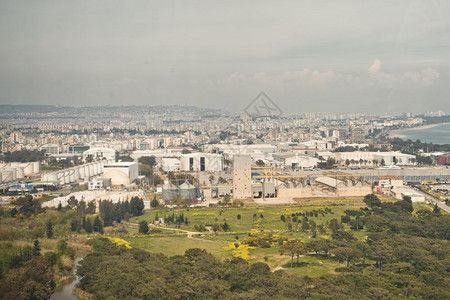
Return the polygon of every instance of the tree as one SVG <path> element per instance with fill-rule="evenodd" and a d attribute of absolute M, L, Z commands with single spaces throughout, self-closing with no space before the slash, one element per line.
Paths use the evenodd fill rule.
<path fill-rule="evenodd" d="M 86 213 L 87 214 L 95 214 L 96 210 L 96 205 L 95 201 L 91 201 L 87 204 Z"/>
<path fill-rule="evenodd" d="M 351 243 L 357 241 L 357 240 L 353 235 L 351 232 L 343 231 L 337 231 L 332 234 L 332 239 L 338 241 L 347 243 Z"/>
<path fill-rule="evenodd" d="M 155 196 L 153 200 L 150 202 L 150 206 L 153 208 L 155 208 L 159 206 L 159 203 Z"/>
<path fill-rule="evenodd" d="M 139 233 L 147 234 L 149 231 L 149 229 L 147 221 L 144 220 L 139 222 Z"/>
<path fill-rule="evenodd" d="M 290 241 L 288 241 L 281 246 L 280 250 L 280 254 L 285 255 L 290 255 L 291 257 L 291 262 L 290 266 L 292 269 L 293 265 L 293 260 L 296 253 L 295 250 L 293 243 Z"/>
<path fill-rule="evenodd" d="M 309 229 L 309 226 L 308 221 L 306 217 L 303 217 L 302 219 L 301 226 L 301 230 L 304 232 Z"/>
<path fill-rule="evenodd" d="M 144 208 L 144 205 L 143 200 L 138 197 L 132 197 L 130 202 L 130 206 L 131 214 L 134 216 L 138 216 L 142 215 L 142 212 Z"/>
<path fill-rule="evenodd" d="M 144 156 L 140 158 L 139 158 L 138 162 L 142 164 L 144 164 L 152 167 L 156 165 L 156 161 L 155 156 Z"/>
<path fill-rule="evenodd" d="M 100 221 L 100 217 L 98 216 L 96 216 L 94 220 L 94 231 L 99 233 L 102 234 L 103 234 L 103 228 L 102 221 Z"/>
<path fill-rule="evenodd" d="M 80 200 L 82 201 L 79 201 L 76 207 L 77 212 L 82 215 L 86 214 L 86 202 L 84 200 Z"/>
<path fill-rule="evenodd" d="M 381 166 L 385 166 L 385 160 L 383 159 L 381 159 L 380 164 Z"/>
<path fill-rule="evenodd" d="M 51 220 L 47 220 L 49 221 L 46 224 L 46 234 L 49 239 L 53 238 L 53 224 Z"/>
<path fill-rule="evenodd" d="M 33 256 L 37 256 L 41 255 L 40 250 L 41 252 L 40 244 L 39 246 L 39 242 L 37 239 L 34 241 L 33 252 Z"/>
<path fill-rule="evenodd" d="M 57 210 L 60 211 L 62 211 L 62 205 L 60 201 L 57 207 Z"/>
<path fill-rule="evenodd" d="M 375 207 L 379 207 L 381 206 L 381 202 L 378 197 L 374 194 L 369 194 L 364 197 L 363 202 L 369 207 L 373 209 Z"/>
<path fill-rule="evenodd" d="M 340 260 L 346 262 L 346 266 L 348 269 L 350 261 L 354 259 L 362 256 L 362 254 L 360 250 L 354 248 L 348 247 L 339 247 L 332 250 L 333 254 Z"/>
<path fill-rule="evenodd" d="M 86 220 L 86 224 L 85 229 L 87 233 L 92 233 L 93 231 L 93 229 L 92 224 L 90 218 L 87 218 Z"/>
<path fill-rule="evenodd" d="M 340 227 L 340 226 L 337 219 L 335 218 L 334 218 L 330 220 L 329 225 L 330 226 L 328 226 L 332 233 L 334 233 L 338 231 L 339 231 Z"/>
<path fill-rule="evenodd" d="M 228 226 L 227 222 L 224 222 L 221 226 L 223 231 L 226 232 L 230 230 L 229 225 Z"/>
<path fill-rule="evenodd" d="M 387 244 L 383 242 L 378 241 L 378 242 L 373 243 L 372 247 L 371 247 L 373 255 L 376 259 L 378 267 L 379 267 L 380 271 L 382 270 L 383 262 L 383 261 L 388 259 L 392 254 L 392 247 Z"/>
<path fill-rule="evenodd" d="M 76 200 L 75 196 L 71 196 L 68 201 L 69 202 L 67 202 L 70 207 L 71 209 L 72 207 L 72 209 L 76 207 L 78 203 L 78 200 Z"/>
<path fill-rule="evenodd" d="M 441 215 L 441 212 L 437 204 L 436 202 L 433 208 L 433 214 L 437 215 Z"/>
<path fill-rule="evenodd" d="M 134 161 L 132 157 L 128 155 L 123 155 L 118 157 L 118 161 L 127 162 L 132 162 Z"/>
<path fill-rule="evenodd" d="M 257 166 L 265 166 L 265 165 L 264 161 L 260 160 L 257 160 L 256 163 Z"/>
<path fill-rule="evenodd" d="M 40 201 L 34 200 L 32 196 L 31 195 L 27 195 L 23 197 L 19 197 L 14 203 L 13 201 L 14 204 L 19 206 L 19 210 L 18 210 L 24 217 L 28 218 L 34 215 L 44 212 L 44 210 L 41 206 L 41 205 Z"/>
<path fill-rule="evenodd" d="M 362 257 L 362 264 L 365 265 L 365 263 L 366 257 L 368 253 L 370 248 L 369 247 L 367 243 L 363 242 L 357 242 L 354 247 L 360 251 L 361 251 Z"/>

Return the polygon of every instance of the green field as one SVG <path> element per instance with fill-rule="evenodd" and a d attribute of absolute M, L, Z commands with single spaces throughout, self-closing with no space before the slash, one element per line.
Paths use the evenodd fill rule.
<path fill-rule="evenodd" d="M 246 257 L 249 262 L 265 262 L 274 270 L 282 268 L 290 272 L 311 276 L 320 276 L 326 274 L 333 273 L 335 269 L 344 266 L 337 261 L 321 255 L 310 254 L 300 258 L 300 266 L 289 268 L 290 256 L 280 255 L 280 247 L 277 243 L 268 248 L 256 247 L 242 250 L 249 256 L 238 251 L 233 248 L 234 243 L 247 240 L 249 236 L 256 237 L 262 237 L 269 234 L 285 237 L 289 239 L 300 239 L 305 243 L 313 239 L 309 231 L 303 232 L 300 224 L 292 222 L 293 226 L 291 230 L 288 229 L 288 223 L 281 220 L 282 215 L 291 217 L 295 213 L 302 213 L 314 211 L 319 212 L 317 216 L 308 216 L 308 220 L 313 220 L 317 225 L 324 224 L 334 218 L 340 221 L 340 216 L 344 215 L 344 211 L 350 209 L 357 210 L 364 206 L 364 202 L 352 200 L 325 205 L 316 203 L 305 205 L 281 206 L 210 208 L 158 209 L 147 211 L 142 216 L 130 219 L 129 223 L 137 225 L 142 220 L 152 223 L 156 217 L 164 218 L 172 214 L 176 216 L 182 214 L 189 219 L 189 224 L 178 225 L 174 224 L 158 226 L 150 226 L 150 228 L 174 228 L 174 234 L 154 234 L 123 237 L 134 247 L 152 252 L 160 252 L 168 255 L 183 254 L 188 248 L 200 248 L 205 249 L 219 259 L 230 258 L 234 256 Z M 198 234 L 198 225 L 211 226 L 215 224 L 223 224 L 225 221 L 229 226 L 229 231 L 225 232 L 221 230 L 214 232 L 207 230 Z M 365 239 L 367 235 L 364 231 L 352 231 L 359 240 Z M 322 238 L 330 238 L 331 233 L 328 229 L 326 234 L 317 234 Z M 328 212 L 324 213 L 326 207 Z"/>

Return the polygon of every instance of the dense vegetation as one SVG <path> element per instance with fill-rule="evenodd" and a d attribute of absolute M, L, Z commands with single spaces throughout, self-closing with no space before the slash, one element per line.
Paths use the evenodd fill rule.
<path fill-rule="evenodd" d="M 251 235 L 236 242 L 234 246 L 238 249 L 242 247 L 264 248 L 279 245 L 280 253 L 291 259 L 284 269 L 272 272 L 267 264 L 261 262 L 251 263 L 241 258 L 218 260 L 205 250 L 195 249 L 187 250 L 184 255 L 167 256 L 114 244 L 109 239 L 97 238 L 90 241 L 93 251 L 83 261 L 78 273 L 83 277 L 79 285 L 80 289 L 99 298 L 159 299 L 296 299 L 301 298 L 324 299 L 365 299 L 403 299 L 410 298 L 449 299 L 450 293 L 447 288 L 450 284 L 450 254 L 450 216 L 442 213 L 436 206 L 434 210 L 422 209 L 415 212 L 410 199 L 394 202 L 382 202 L 374 195 L 367 195 L 364 200 L 367 206 L 357 210 L 346 210 L 340 222 L 334 217 L 325 225 L 313 223 L 312 218 L 331 213 L 329 209 L 282 215 L 278 221 L 292 225 L 290 230 L 295 231 L 293 223 L 301 224 L 299 230 L 312 236 L 328 230 L 332 233 L 329 238 L 319 236 L 308 241 L 275 234 Z M 324 260 L 334 260 L 342 263 L 333 274 L 313 278 L 289 271 L 303 265 L 305 260 L 311 256 L 319 257 Z M 362 232 L 366 233 L 364 238 L 355 238 Z M 142 222 L 143 231 L 147 231 L 146 224 Z"/>
<path fill-rule="evenodd" d="M 42 161 L 45 157 L 44 152 L 40 151 L 24 150 L 18 150 L 20 151 L 9 152 L 9 151 L 3 154 L 3 158 L 2 159 L 6 162 L 27 162 Z"/>

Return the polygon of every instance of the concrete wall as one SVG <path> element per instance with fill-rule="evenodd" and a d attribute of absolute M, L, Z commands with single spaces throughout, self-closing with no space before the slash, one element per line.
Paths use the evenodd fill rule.
<path fill-rule="evenodd" d="M 364 196 L 373 192 L 371 186 L 354 186 L 352 187 L 339 187 L 336 194 L 338 195 L 336 196 Z"/>
<path fill-rule="evenodd" d="M 310 197 L 314 196 L 311 187 L 306 187 L 304 188 L 300 188 L 282 189 L 278 189 L 277 197 L 281 198 L 295 198 Z"/>

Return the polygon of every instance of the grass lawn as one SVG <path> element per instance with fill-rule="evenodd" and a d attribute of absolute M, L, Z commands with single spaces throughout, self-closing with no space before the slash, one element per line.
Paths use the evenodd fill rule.
<path fill-rule="evenodd" d="M 206 232 L 201 236 L 196 235 L 189 237 L 184 233 L 141 236 L 129 236 L 124 238 L 134 247 L 153 252 L 161 252 L 169 256 L 183 254 L 188 248 L 198 248 L 205 249 L 217 258 L 221 259 L 230 258 L 234 256 L 244 257 L 250 263 L 263 262 L 269 265 L 272 270 L 277 270 L 281 268 L 288 272 L 315 277 L 335 273 L 335 269 L 345 267 L 345 265 L 332 258 L 331 259 L 324 255 L 316 255 L 310 254 L 300 257 L 300 264 L 290 268 L 290 256 L 279 254 L 280 247 L 277 243 L 269 248 L 250 248 L 246 245 L 235 247 L 236 243 L 248 239 L 250 235 L 259 237 L 269 234 L 274 234 L 287 237 L 291 239 L 299 239 L 306 243 L 311 240 L 310 231 L 301 232 L 301 224 L 292 222 L 294 231 L 289 231 L 287 226 L 288 222 L 282 222 L 281 215 L 292 218 L 292 214 L 301 212 L 322 211 L 326 208 L 332 211 L 316 216 L 308 216 L 308 220 L 313 220 L 319 225 L 335 218 L 340 222 L 345 210 L 358 210 L 366 205 L 360 200 L 352 199 L 348 201 L 342 199 L 335 203 L 323 203 L 311 201 L 304 205 L 251 207 L 207 208 L 159 209 L 146 211 L 142 216 L 130 219 L 129 222 L 136 224 L 141 220 L 145 220 L 150 223 L 154 220 L 156 215 L 163 218 L 172 214 L 178 215 L 182 212 L 188 219 L 190 223 L 180 225 L 179 229 L 187 231 L 196 231 L 196 225 L 210 225 L 227 223 L 230 228 L 229 232 L 218 231 L 216 235 Z M 365 230 L 351 231 L 358 240 L 363 240 L 368 236 Z M 423 204 L 414 204 L 415 210 L 422 209 L 427 206 Z M 327 233 L 322 236 L 318 232 L 318 237 L 329 238 L 331 234 L 328 228 Z M 167 228 L 177 228 L 176 224 L 168 224 Z M 349 230 L 349 224 L 344 224 L 346 230 Z"/>
<path fill-rule="evenodd" d="M 193 208 L 176 210 L 164 209 L 150 210 L 145 212 L 142 216 L 130 219 L 130 223 L 138 223 L 142 220 L 149 222 L 155 220 L 156 215 L 163 218 L 174 213 L 178 216 L 181 212 L 189 219 L 190 225 L 180 225 L 181 230 L 196 231 L 195 225 L 205 225 L 222 224 L 226 221 L 229 226 L 231 232 L 246 233 L 253 229 L 257 231 L 287 231 L 287 222 L 281 222 L 281 215 L 289 216 L 294 213 L 325 209 L 325 207 L 329 208 L 333 212 L 322 215 L 308 217 L 309 220 L 313 220 L 318 224 L 331 220 L 333 218 L 340 220 L 340 216 L 343 215 L 345 210 L 350 209 L 358 209 L 363 206 L 363 202 L 354 203 L 354 201 L 349 203 L 345 202 L 341 204 L 319 205 L 320 204 L 288 206 L 243 207 L 235 208 L 231 207 L 227 208 Z M 175 229 L 176 225 L 171 224 L 167 226 Z M 240 214 L 240 219 L 237 218 Z"/>
<path fill-rule="evenodd" d="M 228 244 L 226 241 L 218 239 L 214 240 L 197 237 L 189 238 L 184 235 L 175 235 L 173 234 L 169 236 L 146 236 L 142 235 L 136 236 L 123 237 L 123 239 L 129 242 L 131 246 L 137 248 L 149 251 L 149 252 L 162 253 L 168 256 L 177 255 L 181 255 L 185 253 L 185 251 L 191 248 L 198 248 L 205 249 L 219 259 L 230 258 L 232 257 L 231 252 L 222 249 Z"/>

